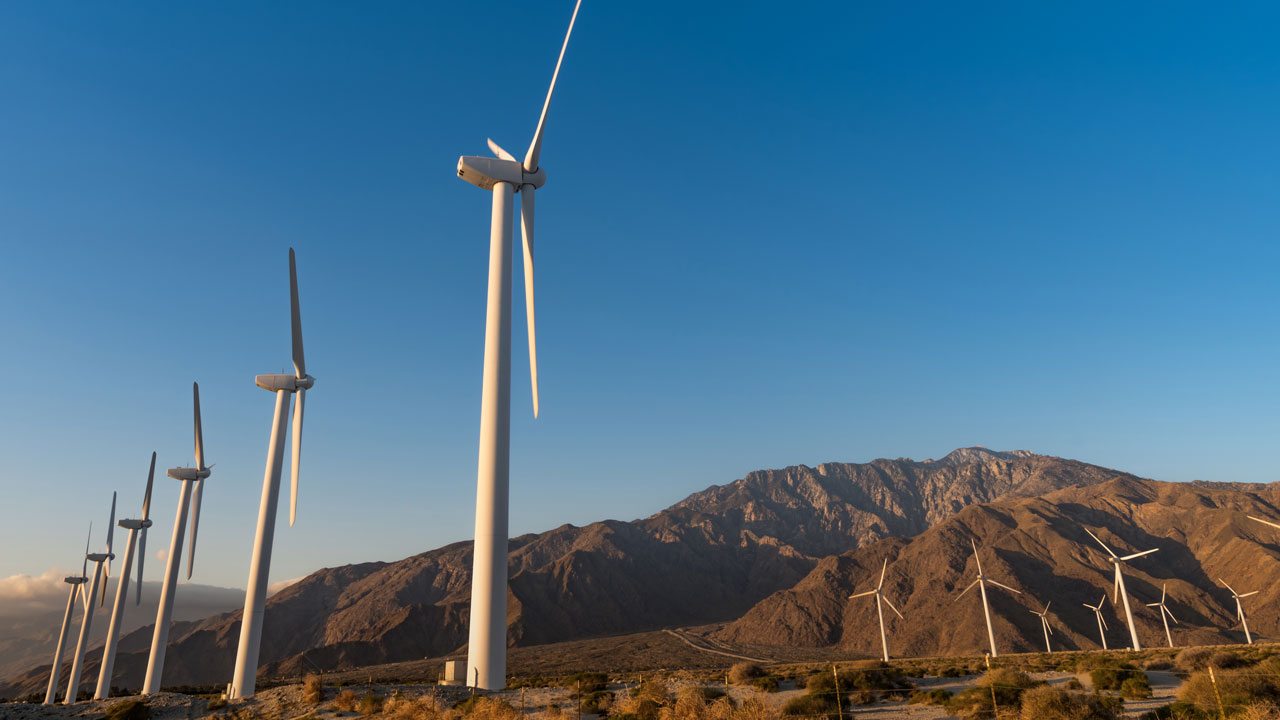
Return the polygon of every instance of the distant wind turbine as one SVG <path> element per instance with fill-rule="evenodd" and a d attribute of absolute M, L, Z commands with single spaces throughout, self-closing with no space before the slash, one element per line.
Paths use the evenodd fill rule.
<path fill-rule="evenodd" d="M 1237 615 L 1242 624 L 1242 627 L 1246 636 L 1247 644 L 1252 644 L 1252 640 L 1250 632 L 1243 607 L 1240 599 L 1257 594 L 1259 591 L 1254 591 L 1242 594 L 1237 593 L 1234 589 L 1219 577 L 1219 581 L 1231 592 L 1236 603 L 1237 611 Z"/>
<path fill-rule="evenodd" d="M 876 600 L 876 606 L 882 642 L 882 649 L 884 662 L 889 662 L 889 654 L 883 617 L 882 601 L 890 607 L 899 617 L 904 619 L 900 612 L 882 592 L 883 585 L 887 568 L 887 558 L 885 558 L 880 579 L 875 589 L 861 593 L 851 595 L 849 599 L 857 598 L 874 595 Z"/>
<path fill-rule="evenodd" d="M 103 700 L 109 696 L 111 680 L 129 587 L 131 565 L 134 557 L 135 546 L 139 547 L 136 603 L 140 604 L 145 552 L 145 541 L 147 530 L 153 523 L 148 517 L 157 455 L 152 453 L 142 508 L 142 519 L 121 519 L 117 525 L 129 531 L 115 598 L 103 651 L 99 677 L 94 699 Z"/>
<path fill-rule="evenodd" d="M 284 450 L 289 419 L 290 395 L 295 394 L 292 435 L 290 526 L 296 518 L 302 435 L 306 391 L 314 386 L 315 378 L 306 373 L 295 254 L 290 247 L 289 259 L 292 357 L 295 373 L 257 375 L 254 382 L 258 387 L 276 393 L 276 402 L 265 470 L 254 544 L 233 678 L 228 688 L 228 699 L 248 698 L 255 693 L 265 607 L 278 506 Z"/>
<path fill-rule="evenodd" d="M 489 272 L 483 369 L 477 491 L 468 650 L 467 676 L 475 687 L 498 691 L 506 685 L 507 620 L 506 615 L 509 512 L 512 251 L 513 193 L 521 194 L 521 220 L 533 410 L 536 419 L 539 408 L 536 352 L 533 273 L 535 191 L 547 180 L 539 159 L 551 99 L 580 4 L 577 0 L 533 138 L 522 162 L 490 139 L 487 144 L 497 157 L 462 156 L 457 163 L 458 177 L 492 193 Z"/>
<path fill-rule="evenodd" d="M 976 585 L 979 587 L 981 595 L 992 657 L 997 657 L 998 653 L 995 641 L 986 589 L 986 582 L 990 584 L 1021 595 L 1021 591 L 1000 583 L 985 576 L 983 572 L 975 542 L 971 539 L 975 561 L 977 565 L 978 573 L 977 579 L 967 587 L 962 592 L 956 599 L 957 601 Z"/>
<path fill-rule="evenodd" d="M 1106 633 L 1107 627 L 1101 609 L 1106 600 L 1105 591 L 1099 602 L 1096 606 L 1085 603 L 1084 606 L 1094 611 L 1097 619 L 1100 636 L 1101 645 L 1103 650 L 1107 650 Z"/>
<path fill-rule="evenodd" d="M 1141 650 L 1141 647 L 1131 609 L 1129 598 L 1124 582 L 1124 577 L 1120 566 L 1129 561 L 1156 552 L 1159 548 L 1152 549 L 1123 556 L 1118 556 L 1089 529 L 1085 528 L 1086 532 L 1106 550 L 1114 567 L 1115 593 L 1117 597 L 1112 602 L 1118 604 L 1119 599 L 1122 598 L 1132 642 L 1132 648 L 1136 651 Z"/>
<path fill-rule="evenodd" d="M 1044 633 L 1044 637 L 1046 644 L 1046 652 L 1051 653 L 1052 651 L 1050 641 L 1050 636 L 1052 632 L 1050 625 L 1047 618 L 1047 613 L 1051 603 L 1046 603 L 1044 610 L 1040 611 L 1031 610 L 1032 613 L 1038 616 L 1041 622 Z"/>
<path fill-rule="evenodd" d="M 43 705 L 51 705 L 55 703 L 65 643 L 71 620 L 76 598 L 82 596 L 84 591 L 83 586 L 87 581 L 87 567 L 92 528 L 90 523 L 89 537 L 87 537 L 81 576 L 70 576 L 64 578 L 64 582 L 70 585 L 67 604 L 56 648 L 46 695 Z M 87 601 L 81 603 L 87 607 Z"/>
<path fill-rule="evenodd" d="M 98 588 L 104 574 L 104 566 L 115 556 L 111 553 L 116 504 L 116 493 L 113 492 L 112 502 L 107 534 L 105 553 L 86 553 L 86 561 L 95 563 L 95 571 L 88 593 L 84 596 L 85 608 L 82 624 L 69 676 L 69 685 L 64 700 L 64 704 L 74 704 L 77 699 L 84 659 L 92 624 L 95 598 L 98 594 Z"/>
<path fill-rule="evenodd" d="M 198 383 L 193 383 L 194 431 L 194 453 L 196 466 L 189 468 L 171 468 L 166 471 L 168 477 L 181 481 L 178 506 L 159 603 L 142 694 L 149 695 L 160 691 L 166 656 L 168 635 L 171 622 L 189 506 L 190 510 L 191 527 L 187 578 L 191 577 L 197 534 L 203 482 L 211 475 L 210 466 L 205 465 Z M 194 485 L 195 503 L 190 504 Z"/>
<path fill-rule="evenodd" d="M 1169 648 L 1174 647 L 1171 637 L 1168 620 L 1172 619 L 1176 625 L 1177 620 L 1165 604 L 1167 595 L 1167 582 L 1162 585 L 1162 594 L 1159 603 L 1147 603 L 1147 607 L 1159 607 L 1162 620 Z"/>

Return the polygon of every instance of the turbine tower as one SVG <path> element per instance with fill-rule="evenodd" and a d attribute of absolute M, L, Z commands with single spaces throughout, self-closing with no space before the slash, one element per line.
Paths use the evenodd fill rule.
<path fill-rule="evenodd" d="M 115 521 L 116 494 L 114 491 L 108 527 L 105 553 L 87 553 L 85 557 L 87 562 L 95 562 L 95 572 L 85 599 L 85 610 L 78 640 L 69 675 L 69 684 L 64 700 L 64 704 L 74 704 L 77 699 L 85 651 L 86 651 L 92 623 L 94 598 L 98 593 L 99 584 L 103 579 L 105 563 L 105 572 L 109 577 L 109 561 L 115 557 L 111 551 L 114 525 Z M 99 603 L 105 600 L 105 593 Z"/>
<path fill-rule="evenodd" d="M 306 373 L 301 323 L 295 253 L 291 247 L 289 254 L 292 354 L 295 373 L 258 375 L 254 381 L 258 387 L 276 393 L 276 402 L 265 470 L 259 512 L 233 679 L 228 688 L 228 699 L 246 698 L 254 695 L 276 519 L 291 394 L 297 394 L 293 417 L 291 483 L 290 526 L 295 524 L 304 408 L 306 391 L 314 386 L 315 378 Z"/>
<path fill-rule="evenodd" d="M 1096 606 L 1085 603 L 1084 606 L 1094 611 L 1097 619 L 1099 630 L 1102 649 L 1106 651 L 1107 647 L 1105 632 L 1107 628 L 1104 617 L 1101 612 L 1101 608 L 1105 603 L 1106 597 L 1105 592 Z"/>
<path fill-rule="evenodd" d="M 538 417 L 538 401 L 533 272 L 535 192 L 547 179 L 539 160 L 548 111 L 560 69 L 581 1 L 577 0 L 536 129 L 523 163 L 490 139 L 487 144 L 497 157 L 462 156 L 456 168 L 460 178 L 492 193 L 490 251 L 477 488 L 477 496 L 468 651 L 468 678 L 475 687 L 498 691 L 505 686 L 507 560 L 509 483 L 512 247 L 513 195 L 520 191 L 527 322 L 534 417 Z"/>
<path fill-rule="evenodd" d="M 890 607 L 900 618 L 904 619 L 900 612 L 882 592 L 882 588 L 887 568 L 887 558 L 885 558 L 880 579 L 875 589 L 852 595 L 848 599 L 853 599 L 866 596 L 874 595 L 875 597 L 881 637 L 883 658 L 885 662 L 889 662 L 889 655 L 883 617 L 882 601 Z"/>
<path fill-rule="evenodd" d="M 1050 625 L 1047 618 L 1047 613 L 1051 603 L 1047 603 L 1043 611 L 1030 611 L 1034 614 L 1038 616 L 1042 624 L 1046 646 L 1046 652 L 1051 654 L 1050 636 L 1052 632 Z"/>
<path fill-rule="evenodd" d="M 1219 581 L 1231 592 L 1236 604 L 1238 617 L 1241 622 L 1246 638 L 1247 644 L 1252 644 L 1252 639 L 1243 608 L 1240 599 L 1257 594 L 1259 591 L 1254 591 L 1242 594 L 1238 593 L 1219 577 Z"/>
<path fill-rule="evenodd" d="M 196 543 L 203 483 L 211 474 L 210 466 L 205 466 L 198 383 L 193 383 L 194 429 L 194 451 L 196 466 L 189 468 L 171 468 L 166 471 L 167 476 L 181 482 L 176 518 L 169 551 L 142 694 L 149 695 L 160 691 L 167 648 L 167 639 L 172 617 L 173 606 L 189 506 L 191 525 L 187 578 L 190 579 Z M 194 487 L 194 503 L 191 502 Z"/>
<path fill-rule="evenodd" d="M 1167 607 L 1165 603 L 1167 594 L 1167 583 L 1162 584 L 1162 595 L 1159 603 L 1148 603 L 1147 607 L 1159 607 L 1162 620 L 1169 648 L 1174 647 L 1171 637 L 1168 620 L 1172 619 L 1176 625 L 1178 622 L 1171 612 Z"/>
<path fill-rule="evenodd" d="M 142 519 L 122 519 L 117 525 L 129 531 L 126 547 L 104 648 L 94 700 L 104 700 L 110 695 L 110 684 L 129 586 L 130 570 L 136 545 L 138 549 L 138 568 L 136 604 L 140 604 L 147 529 L 153 524 L 148 515 L 155 469 L 156 455 L 153 451 L 142 508 Z"/>
<path fill-rule="evenodd" d="M 82 571 L 81 576 L 71 576 L 64 578 L 64 582 L 70 585 L 67 605 L 64 615 L 54 657 L 44 705 L 51 705 L 55 703 L 66 637 L 68 632 L 76 598 L 81 597 L 87 613 L 87 606 L 90 601 L 83 593 L 83 585 L 88 579 L 86 575 L 92 524 L 90 524 L 89 536 L 86 540 L 85 557 L 82 564 Z"/>
<path fill-rule="evenodd" d="M 991 657 L 999 657 L 995 641 L 986 589 L 986 582 L 990 584 L 1021 595 L 1020 591 L 991 579 L 984 575 L 976 547 L 976 543 L 971 539 L 975 561 L 977 565 L 978 573 L 977 579 L 967 587 L 956 599 L 956 602 L 977 584 L 981 594 L 991 652 Z"/>
<path fill-rule="evenodd" d="M 1118 556 L 1091 531 L 1085 528 L 1086 532 L 1106 550 L 1114 567 L 1115 593 L 1116 597 L 1112 602 L 1118 605 L 1120 598 L 1123 598 L 1123 604 L 1131 636 L 1133 650 L 1137 651 L 1141 649 L 1132 613 L 1128 594 L 1124 582 L 1123 573 L 1121 569 L 1122 564 L 1134 559 L 1156 552 L 1159 548 L 1144 551 L 1124 556 Z"/>

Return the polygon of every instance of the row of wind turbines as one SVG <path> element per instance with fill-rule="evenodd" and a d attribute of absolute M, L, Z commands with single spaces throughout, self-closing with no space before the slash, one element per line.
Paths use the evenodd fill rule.
<path fill-rule="evenodd" d="M 290 405 L 290 395 L 297 395 L 293 416 L 290 525 L 295 524 L 305 395 L 315 379 L 307 374 L 302 340 L 295 253 L 289 250 L 292 345 L 295 374 L 272 374 L 255 376 L 256 386 L 276 393 L 276 403 L 234 674 L 227 693 L 231 699 L 254 695 L 262 628 Z M 135 605 L 141 603 L 147 530 L 153 525 L 150 514 L 156 456 L 152 452 L 140 518 L 115 521 L 117 497 L 113 493 L 104 552 L 91 553 L 92 524 L 80 575 L 65 578 L 69 591 L 44 702 L 48 706 L 56 701 L 65 647 L 77 599 L 82 607 L 81 624 L 73 655 L 63 702 L 76 703 L 96 606 L 104 606 L 112 561 L 114 527 L 129 530 L 93 699 L 107 699 L 129 591 L 130 572 L 135 554 L 138 562 Z M 172 535 L 142 693 L 147 696 L 160 690 L 188 516 L 190 524 L 186 578 L 192 577 L 203 489 L 213 466 L 205 464 L 199 386 L 193 382 L 195 466 L 168 469 L 166 475 L 181 482 Z M 95 565 L 91 580 L 87 570 L 89 562 Z"/>
<path fill-rule="evenodd" d="M 1113 605 L 1123 605 L 1131 640 L 1131 648 L 1136 651 L 1142 649 L 1121 567 L 1132 560 L 1157 552 L 1159 547 L 1122 556 L 1118 555 L 1089 529 L 1083 529 L 1106 551 L 1114 569 L 1114 590 Z M 987 594 L 987 584 L 1021 595 L 1019 590 L 999 582 L 984 574 L 976 542 L 970 539 L 978 576 L 956 598 L 956 602 L 977 585 L 981 596 L 991 656 L 996 658 L 998 654 Z M 881 638 L 883 660 L 887 662 L 890 658 L 885 627 L 883 605 L 887 606 L 902 619 L 906 619 L 883 592 L 888 558 L 885 558 L 879 580 L 874 589 L 848 596 L 850 600 L 869 596 L 875 598 Z M 1146 603 L 1147 607 L 1158 608 L 1169 648 L 1174 647 L 1168 621 L 1179 622 L 1166 605 L 1167 583 L 1162 586 L 1161 598 L 1158 602 Z M 1236 605 L 1236 615 L 1240 622 L 1248 644 L 1253 643 L 1241 599 L 1257 594 L 1257 590 L 1240 594 L 1219 577 L 1219 581 L 1231 592 Z M 1094 612 L 1098 625 L 1101 649 L 1108 649 L 1106 637 L 1107 626 L 1102 611 L 1108 597 L 1105 590 L 1097 605 L 1083 604 Z M 1040 620 L 1047 652 L 1052 652 L 1051 637 L 1053 632 L 1048 616 L 1051 601 L 1041 610 L 1030 610 Z M 1252 516 L 1247 517 L 1280 530 L 1280 524 Z"/>

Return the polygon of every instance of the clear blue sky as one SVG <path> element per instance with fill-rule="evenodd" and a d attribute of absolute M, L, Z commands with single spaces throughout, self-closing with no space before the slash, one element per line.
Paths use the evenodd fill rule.
<path fill-rule="evenodd" d="M 569 49 L 542 156 L 550 180 L 539 196 L 539 319 L 543 417 L 531 420 L 521 286 L 516 284 L 512 534 L 655 512 L 689 493 L 759 468 L 903 456 L 927 459 L 973 443 L 1074 457 L 1161 479 L 1274 481 L 1280 468 L 1277 368 L 1280 64 L 1273 7 L 1093 3 L 622 3 L 586 0 Z M 319 381 L 309 399 L 299 526 L 278 528 L 273 581 L 328 565 L 405 557 L 472 533 L 490 198 L 454 176 L 458 154 L 484 154 L 487 135 L 521 155 L 533 130 L 572 2 L 475 3 L 6 3 L 0 7 L 0 481 L 5 497 L 0 576 L 76 565 L 85 523 L 102 525 L 111 488 L 135 515 L 151 450 L 165 467 L 191 463 L 189 383 L 201 381 L 209 459 L 217 463 L 206 496 L 195 579 L 226 586 L 244 585 L 273 404 L 251 378 L 289 365 L 286 248 L 297 247 L 309 368 Z M 176 481 L 158 479 L 151 551 L 166 547 L 177 496 Z"/>

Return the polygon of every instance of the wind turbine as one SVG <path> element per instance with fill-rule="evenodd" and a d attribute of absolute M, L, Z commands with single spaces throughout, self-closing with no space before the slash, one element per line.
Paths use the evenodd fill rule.
<path fill-rule="evenodd" d="M 1243 608 L 1240 599 L 1257 594 L 1259 591 L 1254 591 L 1242 594 L 1238 593 L 1219 577 L 1219 580 L 1231 593 L 1236 602 L 1238 619 L 1240 619 L 1246 638 L 1247 644 L 1252 644 L 1252 640 Z"/>
<path fill-rule="evenodd" d="M 196 466 L 189 468 L 171 468 L 166 471 L 167 476 L 181 482 L 177 512 L 166 567 L 142 694 L 147 695 L 158 692 L 161 686 L 174 600 L 189 506 L 190 510 L 191 528 L 187 578 L 191 577 L 197 533 L 203 481 L 211 475 L 210 466 L 205 466 L 198 383 L 193 383 L 194 430 L 194 451 Z M 194 485 L 195 503 L 191 503 Z"/>
<path fill-rule="evenodd" d="M 510 381 L 513 194 L 520 191 L 527 322 L 534 417 L 539 409 L 534 314 L 533 256 L 534 244 L 535 190 L 544 184 L 546 177 L 539 160 L 548 111 L 560 69 L 581 1 L 577 0 L 531 144 L 522 163 L 492 140 L 487 141 L 496 157 L 462 156 L 456 168 L 460 178 L 492 193 L 491 231 L 474 545 L 467 674 L 477 688 L 497 690 L 505 686 L 507 621 L 506 617 L 510 420 Z"/>
<path fill-rule="evenodd" d="M 1167 582 L 1162 585 L 1162 595 L 1159 603 L 1147 603 L 1147 607 L 1159 607 L 1162 620 L 1166 634 L 1167 641 L 1170 648 L 1174 647 L 1171 637 L 1168 620 L 1172 619 L 1176 625 L 1177 619 L 1167 607 L 1165 603 L 1167 592 Z"/>
<path fill-rule="evenodd" d="M 1122 598 L 1132 642 L 1132 648 L 1137 651 L 1142 649 L 1139 641 L 1121 568 L 1122 564 L 1136 558 L 1156 552 L 1159 548 L 1139 552 L 1124 556 L 1118 556 L 1091 531 L 1085 528 L 1086 532 L 1106 550 L 1114 567 L 1115 589 L 1116 598 L 1112 603 L 1118 603 L 1119 598 Z"/>
<path fill-rule="evenodd" d="M 142 519 L 122 519 L 117 525 L 129 531 L 123 562 L 103 653 L 94 700 L 106 699 L 110 692 L 110 684 L 129 586 L 130 572 L 136 544 L 139 550 L 136 604 L 140 604 L 145 554 L 145 542 L 147 530 L 153 523 L 149 518 L 149 510 L 155 467 L 156 455 L 153 451 L 142 508 Z"/>
<path fill-rule="evenodd" d="M 115 557 L 111 551 L 115 520 L 116 494 L 114 490 L 108 528 L 105 553 L 86 553 L 86 561 L 95 563 L 95 572 L 88 592 L 84 597 L 85 605 L 82 625 L 73 658 L 69 678 L 69 684 L 64 700 L 64 704 L 74 704 L 77 698 L 84 657 L 91 629 L 94 599 L 98 592 L 99 584 L 104 574 L 104 563 L 108 565 L 105 573 L 109 574 L 109 561 Z"/>
<path fill-rule="evenodd" d="M 1052 632 L 1051 628 L 1047 619 L 1047 613 L 1051 603 L 1047 603 L 1043 611 L 1037 611 L 1031 610 L 1032 613 L 1038 616 L 1042 624 L 1046 646 L 1046 652 L 1051 653 L 1050 636 Z"/>
<path fill-rule="evenodd" d="M 1106 637 L 1105 632 L 1107 628 L 1103 615 L 1100 608 L 1105 604 L 1106 596 L 1105 591 L 1098 604 L 1095 606 L 1084 603 L 1084 606 L 1094 611 L 1097 619 L 1099 630 L 1101 643 L 1103 651 L 1107 649 Z"/>
<path fill-rule="evenodd" d="M 291 394 L 297 394 L 293 417 L 290 522 L 292 527 L 296 515 L 305 394 L 314 384 L 315 378 L 306 373 L 301 323 L 295 254 L 291 247 L 289 254 L 292 354 L 295 373 L 258 375 L 254 381 L 258 387 L 276 393 L 276 402 L 262 489 L 259 513 L 233 679 L 228 688 L 228 699 L 251 697 L 255 692 L 255 687 L 276 519 Z"/>
<path fill-rule="evenodd" d="M 51 706 L 55 702 L 62 661 L 62 656 L 76 598 L 83 594 L 83 584 L 87 582 L 87 567 L 92 524 L 90 524 L 89 536 L 86 540 L 85 556 L 82 566 L 81 576 L 70 576 L 64 578 L 64 582 L 70 585 L 67 605 L 58 640 L 51 670 L 51 674 L 45 699 L 43 704 Z M 87 605 L 87 601 L 81 604 Z"/>
<path fill-rule="evenodd" d="M 976 585 L 979 587 L 981 595 L 992 657 L 999 657 L 995 641 L 986 589 L 986 583 L 990 583 L 996 586 L 1021 595 L 1020 591 L 991 579 L 984 575 L 976 547 L 976 543 L 971 539 L 971 544 L 973 548 L 975 561 L 977 565 L 978 573 L 977 579 L 967 587 L 956 599 L 957 601 Z"/>
<path fill-rule="evenodd" d="M 885 558 L 880 579 L 875 589 L 852 595 L 848 599 L 853 599 L 866 596 L 874 595 L 876 600 L 876 606 L 879 622 L 882 645 L 883 658 L 885 662 L 889 662 L 889 656 L 883 616 L 882 601 L 890 607 L 899 617 L 904 619 L 901 613 L 888 599 L 882 592 L 882 588 L 887 568 L 887 558 Z"/>

